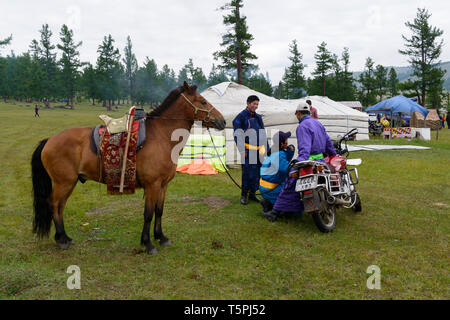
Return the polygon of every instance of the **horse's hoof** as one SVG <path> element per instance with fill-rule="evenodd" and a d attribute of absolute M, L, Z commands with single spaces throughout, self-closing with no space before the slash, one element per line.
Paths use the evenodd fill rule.
<path fill-rule="evenodd" d="M 148 249 L 146 250 L 147 254 L 152 255 L 154 255 L 158 253 L 159 252 L 155 249 L 157 248 L 151 248 L 153 249 Z"/>
<path fill-rule="evenodd" d="M 71 242 L 67 242 L 65 243 L 58 243 L 58 245 L 62 250 L 66 250 L 69 249 L 69 248 L 71 244 Z"/>
<path fill-rule="evenodd" d="M 171 241 L 168 239 L 164 241 L 161 240 L 160 243 L 161 246 L 168 246 L 172 245 Z"/>

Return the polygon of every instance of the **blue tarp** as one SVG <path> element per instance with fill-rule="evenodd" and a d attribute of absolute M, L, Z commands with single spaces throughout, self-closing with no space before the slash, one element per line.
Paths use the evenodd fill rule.
<path fill-rule="evenodd" d="M 365 110 L 366 112 L 383 113 L 389 114 L 390 113 L 397 114 L 401 113 L 405 113 L 420 112 L 426 118 L 429 111 L 425 108 L 402 95 L 399 95 L 382 101 L 375 105 L 370 107 Z"/>

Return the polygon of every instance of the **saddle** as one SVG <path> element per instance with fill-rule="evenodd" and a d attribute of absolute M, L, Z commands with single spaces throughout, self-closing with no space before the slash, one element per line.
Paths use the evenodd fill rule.
<path fill-rule="evenodd" d="M 93 153 L 97 155 L 99 148 L 100 143 L 100 139 L 105 130 L 111 134 L 121 133 L 120 134 L 127 132 L 126 124 L 127 120 L 127 115 L 121 118 L 115 119 L 110 117 L 106 115 L 100 115 L 99 118 L 103 120 L 106 125 L 98 125 L 92 129 L 90 137 L 90 146 Z M 136 147 L 136 152 L 141 149 L 146 139 L 146 134 L 145 113 L 144 109 L 136 109 L 135 116 L 133 124 L 133 132 L 136 126 L 138 127 L 138 141 Z"/>
<path fill-rule="evenodd" d="M 108 194 L 117 195 L 122 194 L 132 194 L 135 192 L 136 178 L 136 154 L 142 147 L 146 139 L 145 126 L 145 110 L 142 117 L 142 113 L 138 113 L 131 126 L 130 136 L 125 165 L 123 192 L 120 192 L 120 183 L 128 134 L 127 125 L 128 117 L 126 114 L 123 118 L 115 119 L 104 115 L 98 116 L 104 121 L 105 125 L 98 125 L 92 129 L 90 142 L 92 151 L 98 156 L 100 168 L 100 180 L 107 184 L 107 190 Z"/>

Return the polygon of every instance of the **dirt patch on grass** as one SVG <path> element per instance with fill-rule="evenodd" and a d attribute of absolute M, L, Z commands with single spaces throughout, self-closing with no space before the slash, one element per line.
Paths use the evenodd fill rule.
<path fill-rule="evenodd" d="M 177 203 L 186 204 L 192 204 L 197 203 L 193 196 L 185 195 L 180 197 L 175 200 Z"/>
<path fill-rule="evenodd" d="M 209 207 L 216 208 L 220 208 L 231 205 L 232 202 L 230 200 L 226 199 L 216 196 L 210 196 L 201 200 L 201 203 L 208 205 Z"/>

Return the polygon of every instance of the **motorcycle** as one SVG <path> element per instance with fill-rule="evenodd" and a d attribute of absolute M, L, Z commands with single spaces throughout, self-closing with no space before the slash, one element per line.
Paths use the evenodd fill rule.
<path fill-rule="evenodd" d="M 378 123 L 375 121 L 370 121 L 369 119 L 369 133 L 375 136 L 380 136 L 382 133 L 384 129 L 384 128 L 383 124 L 379 123 Z"/>
<path fill-rule="evenodd" d="M 356 128 L 348 132 L 338 141 L 334 143 L 337 154 L 335 156 L 323 158 L 325 162 L 311 160 L 296 162 L 292 163 L 292 167 L 291 176 L 298 178 L 296 184 L 295 191 L 300 193 L 304 206 L 304 211 L 311 214 L 316 225 L 321 232 L 326 233 L 333 231 L 336 226 L 336 209 L 340 207 L 349 208 L 356 212 L 362 211 L 361 200 L 355 186 L 359 181 L 357 168 L 348 169 L 346 165 L 351 165 L 356 166 L 362 163 L 361 159 L 347 159 L 349 153 L 347 145 L 347 141 L 353 140 L 358 132 Z M 343 141 L 345 144 L 344 148 L 342 145 Z"/>

